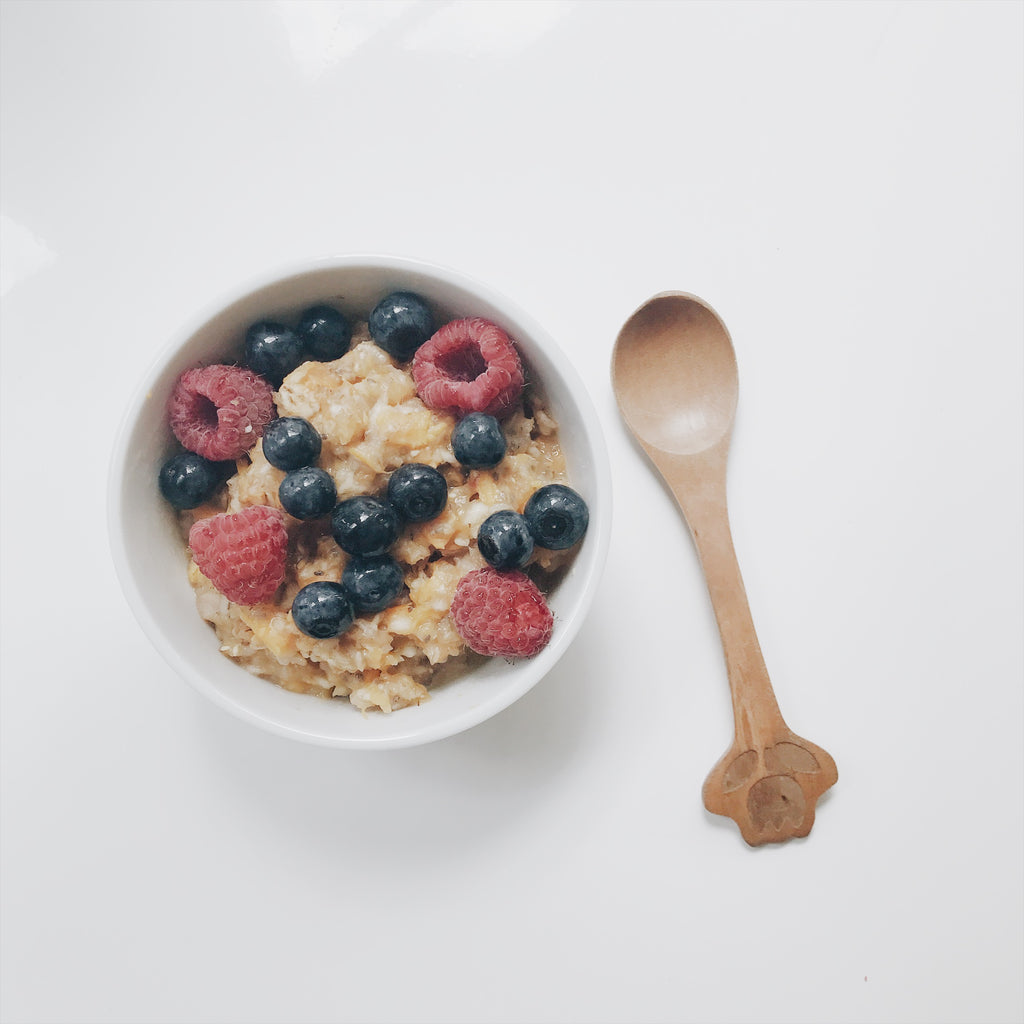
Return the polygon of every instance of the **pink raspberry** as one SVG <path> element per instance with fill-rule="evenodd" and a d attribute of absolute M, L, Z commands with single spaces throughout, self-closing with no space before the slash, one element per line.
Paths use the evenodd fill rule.
<path fill-rule="evenodd" d="M 249 506 L 236 513 L 222 513 L 195 522 L 190 530 L 189 545 L 199 569 L 225 597 L 238 604 L 250 605 L 271 599 L 284 579 L 288 541 L 284 514 L 278 509 L 267 506 Z"/>
<path fill-rule="evenodd" d="M 429 408 L 461 415 L 471 412 L 482 412 L 497 416 L 507 412 L 519 397 L 524 383 L 523 368 L 514 343 L 502 329 L 486 319 L 477 317 L 449 322 L 417 349 L 411 371 L 420 397 Z"/>
<path fill-rule="evenodd" d="M 262 377 L 245 368 L 227 365 L 212 365 L 185 371 L 177 382 L 168 404 L 170 426 L 177 439 L 188 449 L 212 461 L 225 461 L 239 458 L 256 444 L 266 425 L 276 416 L 272 388 Z"/>
<path fill-rule="evenodd" d="M 553 616 L 542 593 L 526 574 L 520 571 L 499 571 L 489 566 L 470 572 L 459 581 L 451 606 L 451 613 L 457 630 L 470 648 L 478 654 L 513 658 L 534 656 L 548 644 L 553 630 Z"/>

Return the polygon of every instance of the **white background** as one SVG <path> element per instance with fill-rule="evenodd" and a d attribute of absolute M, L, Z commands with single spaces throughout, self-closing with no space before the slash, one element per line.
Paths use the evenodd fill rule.
<path fill-rule="evenodd" d="M 2 3 L 3 761 L 3 1021 L 8 1022 L 1014 1022 L 1024 1017 L 1022 989 L 1022 42 L 1024 6 L 1003 3 L 91 3 Z M 119 592 L 106 549 L 104 493 L 111 442 L 129 393 L 171 332 L 221 291 L 296 258 L 344 252 L 398 253 L 446 264 L 489 282 L 543 323 L 575 360 L 604 420 L 615 483 L 615 525 L 602 591 L 572 650 L 541 686 L 490 723 L 430 747 L 371 755 L 307 747 L 250 729 L 204 701 L 153 653 Z M 701 782 L 732 737 L 722 653 L 690 538 L 672 502 L 620 425 L 607 373 L 615 333 L 636 306 L 663 288 L 697 292 L 722 313 L 736 345 L 742 389 L 729 475 L 734 536 L 766 659 L 789 724 L 834 754 L 841 774 L 807 840 L 754 851 L 700 803 Z"/>

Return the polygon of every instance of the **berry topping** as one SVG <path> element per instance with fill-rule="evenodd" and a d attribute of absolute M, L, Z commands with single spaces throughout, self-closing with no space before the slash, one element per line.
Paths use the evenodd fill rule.
<path fill-rule="evenodd" d="M 307 635 L 316 639 L 325 639 L 337 637 L 351 626 L 354 618 L 354 610 L 346 591 L 340 583 L 329 581 L 316 581 L 305 586 L 295 595 L 291 610 L 292 618 L 298 629 Z"/>
<path fill-rule="evenodd" d="M 418 463 L 408 463 L 395 470 L 388 481 L 387 492 L 388 501 L 400 516 L 408 522 L 419 523 L 433 519 L 444 509 L 447 502 L 448 488 L 444 477 L 436 468 Z"/>
<path fill-rule="evenodd" d="M 223 513 L 199 520 L 191 528 L 188 541 L 198 568 L 226 598 L 238 604 L 251 605 L 270 599 L 284 580 L 288 539 L 283 512 L 267 506 L 249 506 L 236 513 Z"/>
<path fill-rule="evenodd" d="M 302 338 L 298 333 L 279 323 L 268 321 L 258 321 L 249 327 L 245 336 L 245 361 L 252 370 L 264 377 L 277 388 L 285 377 L 306 359 Z"/>
<path fill-rule="evenodd" d="M 498 420 L 493 416 L 480 412 L 471 412 L 466 415 L 456 424 L 451 436 L 452 451 L 459 463 L 468 469 L 493 468 L 504 458 L 507 448 L 507 443 Z"/>
<path fill-rule="evenodd" d="M 533 552 L 535 543 L 524 516 L 510 510 L 500 510 L 488 516 L 479 527 L 477 540 L 479 552 L 489 564 L 497 569 L 518 569 L 524 566 Z"/>
<path fill-rule="evenodd" d="M 338 545 L 349 554 L 369 556 L 382 554 L 396 541 L 399 530 L 399 521 L 397 513 L 388 503 L 375 497 L 362 495 L 349 498 L 336 505 L 331 516 L 331 532 Z"/>
<path fill-rule="evenodd" d="M 394 603 L 403 590 L 404 582 L 402 570 L 398 564 L 389 554 L 370 556 L 353 556 L 347 563 L 342 574 L 342 584 L 357 612 L 372 614 L 383 610 Z"/>
<path fill-rule="evenodd" d="M 518 570 L 503 572 L 488 566 L 471 572 L 459 581 L 451 606 L 451 613 L 457 630 L 470 648 L 478 654 L 513 658 L 534 656 L 548 644 L 553 630 L 553 617 L 543 595 L 526 574 Z"/>
<path fill-rule="evenodd" d="M 522 365 L 516 348 L 506 333 L 488 320 L 477 317 L 450 322 L 434 334 L 415 354 L 412 371 L 420 398 L 431 409 L 448 411 L 456 415 L 472 412 L 485 412 L 499 417 L 513 405 L 520 395 L 524 381 Z"/>
<path fill-rule="evenodd" d="M 325 470 L 315 467 L 305 466 L 288 473 L 280 484 L 278 494 L 282 505 L 289 514 L 300 520 L 311 520 L 329 514 L 335 506 L 337 499 L 336 488 L 333 478 Z"/>
<path fill-rule="evenodd" d="M 309 358 L 323 362 L 338 359 L 347 352 L 351 339 L 351 327 L 346 317 L 334 307 L 320 304 L 307 309 L 300 317 L 297 330 Z"/>
<path fill-rule="evenodd" d="M 167 459 L 159 471 L 158 481 L 161 494 L 176 509 L 192 509 L 207 502 L 230 475 L 234 473 L 236 467 L 234 462 L 213 462 L 187 450 Z"/>
<path fill-rule="evenodd" d="M 584 499 L 574 490 L 562 484 L 551 484 L 540 488 L 529 499 L 524 510 L 524 515 L 536 544 L 547 549 L 560 550 L 570 548 L 580 540 L 586 531 L 589 521 L 589 511 Z"/>
<path fill-rule="evenodd" d="M 401 362 L 412 358 L 417 349 L 430 337 L 434 329 L 433 316 L 430 309 L 421 297 L 411 292 L 395 292 L 387 296 L 378 303 L 370 314 L 368 325 L 370 334 L 376 344 Z"/>
<path fill-rule="evenodd" d="M 299 417 L 280 417 L 269 424 L 263 433 L 262 441 L 263 453 L 271 465 L 286 472 L 314 464 L 320 455 L 322 444 L 321 436 L 309 421 Z"/>
<path fill-rule="evenodd" d="M 179 379 L 167 404 L 171 429 L 183 446 L 211 461 L 235 460 L 253 447 L 275 414 L 273 394 L 267 382 L 249 369 L 226 365 L 213 365 L 185 371 Z"/>

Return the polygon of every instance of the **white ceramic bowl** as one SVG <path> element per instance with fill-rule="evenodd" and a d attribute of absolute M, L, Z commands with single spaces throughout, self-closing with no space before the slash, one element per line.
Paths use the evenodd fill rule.
<path fill-rule="evenodd" d="M 147 636 L 173 668 L 207 697 L 244 720 L 289 738 L 335 747 L 373 749 L 412 746 L 452 735 L 490 718 L 526 693 L 555 665 L 575 637 L 594 597 L 606 556 L 610 533 L 611 489 L 607 455 L 597 414 L 577 373 L 551 337 L 538 324 L 489 287 L 450 270 L 402 258 L 353 255 L 312 261 L 248 285 L 218 302 L 173 338 L 140 385 L 122 424 L 113 455 L 109 491 L 109 529 L 114 564 L 129 603 Z M 351 315 L 365 317 L 381 297 L 400 288 L 424 294 L 443 320 L 477 314 L 500 324 L 517 343 L 531 380 L 537 381 L 558 421 L 572 484 L 588 501 L 591 522 L 570 569 L 549 597 L 556 624 L 552 641 L 537 657 L 511 662 L 495 658 L 459 679 L 438 687 L 424 704 L 388 713 L 363 714 L 346 702 L 291 693 L 253 675 L 221 654 L 214 631 L 199 616 L 186 575 L 186 553 L 171 509 L 157 491 L 157 468 L 176 446 L 166 422 L 165 405 L 175 381 L 187 367 L 237 356 L 246 326 L 260 317 L 291 318 L 316 301 L 329 301 Z"/>

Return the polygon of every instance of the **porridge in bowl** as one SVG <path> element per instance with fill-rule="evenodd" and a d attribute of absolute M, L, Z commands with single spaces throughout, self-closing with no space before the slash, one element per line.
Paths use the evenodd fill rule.
<path fill-rule="evenodd" d="M 332 306 L 311 306 L 294 327 L 267 321 L 254 322 L 246 336 L 244 365 L 220 364 L 183 373 L 168 404 L 171 427 L 183 448 L 160 470 L 161 493 L 175 507 L 189 555 L 188 571 L 199 615 L 215 629 L 222 654 L 288 691 L 347 699 L 360 710 L 392 711 L 427 700 L 431 688 L 485 657 L 531 657 L 544 647 L 556 627 L 545 597 L 571 560 L 587 529 L 587 502 L 570 487 L 557 425 L 536 382 L 527 380 L 513 339 L 489 320 L 471 316 L 436 327 L 427 304 L 413 293 L 388 294 L 364 319 L 350 322 Z"/>

